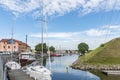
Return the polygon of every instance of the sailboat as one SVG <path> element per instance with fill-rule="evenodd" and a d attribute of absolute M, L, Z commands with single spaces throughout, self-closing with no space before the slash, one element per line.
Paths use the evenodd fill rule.
<path fill-rule="evenodd" d="M 13 44 L 15 43 L 13 39 L 13 28 L 14 26 L 12 24 L 12 31 L 10 32 L 12 32 L 11 36 L 12 35 L 10 40 L 9 38 L 10 42 L 11 46 L 12 44 L 12 49 L 10 54 L 11 58 L 11 60 L 7 61 L 5 65 L 6 66 L 8 70 L 13 70 L 22 68 L 20 67 L 22 66 L 15 61 L 13 61 Z M 12 21 L 12 23 L 13 23 L 13 22 Z"/>
<path fill-rule="evenodd" d="M 50 70 L 43 66 L 43 32 L 44 24 L 45 20 L 43 16 L 45 15 L 42 14 L 42 19 L 43 17 L 41 27 L 42 32 L 41 30 L 41 34 L 42 42 L 41 40 L 42 46 L 42 51 L 41 52 L 42 56 L 41 54 L 42 60 L 41 61 L 41 65 L 37 63 L 34 63 L 34 62 L 28 66 L 26 68 L 26 73 L 32 77 L 36 80 L 52 80 L 51 76 L 52 74 Z M 42 12 L 43 14 L 44 9 L 43 11 L 44 7 L 42 6 Z M 43 1 L 42 2 L 43 4 Z"/>
<path fill-rule="evenodd" d="M 43 66 L 40 65 L 39 61 L 36 61 L 31 64 L 23 68 L 22 68 L 25 73 L 26 71 L 26 74 L 30 76 L 31 77 L 32 77 L 36 80 L 36 79 L 39 80 L 52 80 L 51 77 L 52 74 L 50 70 L 49 70 Z"/>

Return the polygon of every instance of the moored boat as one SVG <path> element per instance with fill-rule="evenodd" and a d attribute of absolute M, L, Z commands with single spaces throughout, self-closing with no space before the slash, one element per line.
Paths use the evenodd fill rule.
<path fill-rule="evenodd" d="M 53 57 L 58 57 L 63 56 L 61 54 L 53 53 L 51 53 L 50 56 Z"/>
<path fill-rule="evenodd" d="M 21 66 L 26 66 L 24 65 L 30 64 L 37 59 L 35 59 L 35 54 L 34 54 L 30 52 L 23 52 L 19 54 L 19 60 L 21 64 Z"/>
<path fill-rule="evenodd" d="M 25 70 L 26 74 L 30 75 L 30 77 L 32 77 L 36 80 L 36 79 L 39 80 L 39 79 L 42 80 L 51 80 L 51 75 L 52 75 L 51 71 L 44 67 L 45 66 L 40 66 L 40 65 L 37 61 L 35 62 L 34 62 L 31 64 L 22 68 L 24 72 Z"/>
<path fill-rule="evenodd" d="M 9 61 L 5 64 L 8 70 L 12 70 L 19 69 L 21 68 L 20 64 L 16 63 L 18 62 L 13 61 Z"/>
<path fill-rule="evenodd" d="M 33 53 L 29 52 L 22 52 L 21 54 L 20 52 L 19 58 L 21 62 L 34 61 L 35 61 L 35 55 Z"/>

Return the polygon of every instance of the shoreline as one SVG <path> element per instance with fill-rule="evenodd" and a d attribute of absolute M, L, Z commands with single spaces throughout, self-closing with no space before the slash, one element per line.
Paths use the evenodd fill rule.
<path fill-rule="evenodd" d="M 114 65 L 106 65 L 102 64 L 96 65 L 86 64 L 82 64 L 78 66 L 76 65 L 75 67 L 75 64 L 73 64 L 70 66 L 74 69 L 87 70 L 120 70 L 120 64 L 116 65 L 118 64 Z"/>

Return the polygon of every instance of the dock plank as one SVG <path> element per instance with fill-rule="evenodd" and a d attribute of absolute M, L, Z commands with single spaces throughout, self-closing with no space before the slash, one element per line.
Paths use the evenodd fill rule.
<path fill-rule="evenodd" d="M 102 72 L 108 75 L 120 75 L 120 70 L 103 70 Z"/>
<path fill-rule="evenodd" d="M 8 72 L 9 78 L 11 80 L 34 80 L 34 79 L 30 77 L 21 70 L 12 70 Z"/>

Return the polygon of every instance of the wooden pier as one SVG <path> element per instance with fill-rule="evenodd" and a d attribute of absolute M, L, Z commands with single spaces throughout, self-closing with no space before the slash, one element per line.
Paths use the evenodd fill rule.
<path fill-rule="evenodd" d="M 102 72 L 106 74 L 107 75 L 120 75 L 120 70 L 103 70 Z"/>
<path fill-rule="evenodd" d="M 35 80 L 26 74 L 21 70 L 10 70 L 12 71 L 8 71 L 8 76 L 10 80 Z"/>

